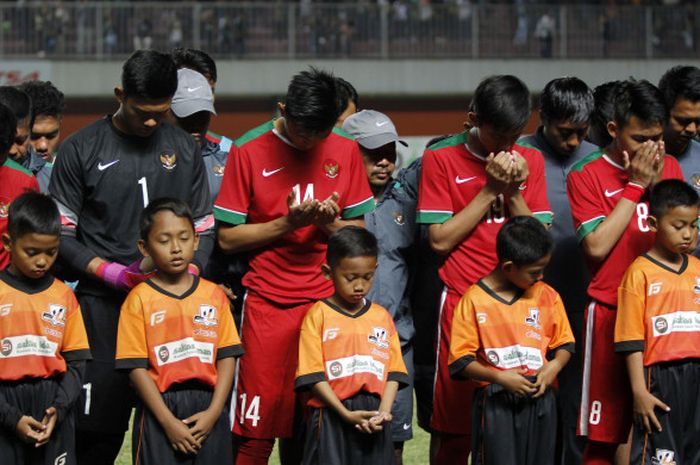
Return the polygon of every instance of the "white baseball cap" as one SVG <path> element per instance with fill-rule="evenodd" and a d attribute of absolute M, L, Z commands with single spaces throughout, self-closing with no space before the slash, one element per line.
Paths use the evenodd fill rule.
<path fill-rule="evenodd" d="M 347 117 L 343 124 L 342 129 L 354 137 L 357 142 L 364 148 L 371 150 L 381 147 L 392 142 L 399 142 L 405 146 L 409 146 L 405 141 L 400 140 L 393 122 L 384 114 L 374 110 L 363 110 Z"/>

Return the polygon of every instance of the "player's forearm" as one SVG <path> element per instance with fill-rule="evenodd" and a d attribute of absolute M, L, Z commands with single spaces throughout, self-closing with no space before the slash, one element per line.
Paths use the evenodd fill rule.
<path fill-rule="evenodd" d="M 477 360 L 475 360 L 467 365 L 463 370 L 464 377 L 478 381 L 483 381 L 491 383 L 498 383 L 498 379 L 499 371 L 495 369 L 486 366 Z"/>
<path fill-rule="evenodd" d="M 491 206 L 498 194 L 484 187 L 465 208 L 448 220 L 441 224 L 431 224 L 429 228 L 429 238 L 431 247 L 437 254 L 444 255 L 450 253 L 452 249 L 464 240 L 478 225 Z"/>
<path fill-rule="evenodd" d="M 75 236 L 65 234 L 61 234 L 61 239 L 59 247 L 59 252 L 62 262 L 66 264 L 76 271 L 94 276 L 97 268 L 104 260 L 100 259 L 97 255 L 83 244 L 79 242 Z"/>
<path fill-rule="evenodd" d="M 90 261 L 85 269 L 85 272 L 92 277 L 99 279 L 97 272 L 98 268 L 103 264 L 107 262 L 99 257 L 95 257 Z"/>
<path fill-rule="evenodd" d="M 384 390 L 378 410 L 381 412 L 386 412 L 391 413 L 391 410 L 397 395 L 399 385 L 397 381 L 387 381 Z"/>
<path fill-rule="evenodd" d="M 228 357 L 217 361 L 216 365 L 217 371 L 217 381 L 210 405 L 209 409 L 220 414 L 223 410 L 226 401 L 229 395 L 231 389 L 236 363 L 236 358 Z"/>
<path fill-rule="evenodd" d="M 154 382 L 148 374 L 146 369 L 142 368 L 137 368 L 130 371 L 129 377 L 139 397 L 160 424 L 163 426 L 174 418 L 174 416 L 164 403 L 163 399 Z"/>
<path fill-rule="evenodd" d="M 364 219 L 355 219 L 347 220 L 337 219 L 331 223 L 319 227 L 324 231 L 325 234 L 329 236 L 341 229 L 347 226 L 352 226 L 365 227 Z"/>
<path fill-rule="evenodd" d="M 560 372 L 567 364 L 571 358 L 572 354 L 567 350 L 561 349 L 555 351 L 553 359 L 548 362 L 547 365 L 553 376 L 553 377 L 557 377 Z"/>
<path fill-rule="evenodd" d="M 638 351 L 639 352 L 634 352 L 628 353 L 625 357 L 627 369 L 629 375 L 630 383 L 632 391 L 635 395 L 639 393 L 646 392 L 647 388 L 645 380 L 643 364 L 643 353 Z"/>
<path fill-rule="evenodd" d="M 313 396 L 319 400 L 329 408 L 336 412 L 341 418 L 345 419 L 350 411 L 346 408 L 338 398 L 326 380 L 320 382 L 315 384 L 311 389 Z"/>
<path fill-rule="evenodd" d="M 617 243 L 623 234 L 634 214 L 637 204 L 626 198 L 622 198 L 617 204 L 610 214 L 596 227 L 596 229 L 585 237 L 582 242 L 583 248 L 587 256 L 597 261 L 601 261 L 607 256 Z"/>
<path fill-rule="evenodd" d="M 269 222 L 256 224 L 244 224 L 233 226 L 220 226 L 217 233 L 219 247 L 226 253 L 235 253 L 257 249 L 267 245 L 279 239 L 296 228 L 289 220 L 287 216 L 283 216 Z"/>
<path fill-rule="evenodd" d="M 197 251 L 195 253 L 193 262 L 198 269 L 199 269 L 200 275 L 206 267 L 214 249 L 215 239 L 214 233 L 207 233 L 209 234 L 200 235 L 200 239 Z"/>
<path fill-rule="evenodd" d="M 511 216 L 531 216 L 533 215 L 531 210 L 520 193 L 519 191 L 512 195 L 507 197 L 508 206 L 508 210 Z"/>

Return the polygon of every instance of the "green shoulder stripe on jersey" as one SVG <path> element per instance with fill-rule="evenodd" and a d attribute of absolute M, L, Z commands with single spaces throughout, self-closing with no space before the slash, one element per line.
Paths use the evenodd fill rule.
<path fill-rule="evenodd" d="M 375 204 L 374 198 L 371 197 L 361 202 L 347 207 L 341 212 L 341 219 L 351 219 L 360 217 L 374 210 L 376 205 Z"/>
<path fill-rule="evenodd" d="M 8 157 L 6 161 L 3 166 L 19 171 L 31 177 L 33 176 L 33 173 L 18 163 L 12 160 Z"/>
<path fill-rule="evenodd" d="M 605 216 L 599 216 L 601 217 L 594 218 L 582 224 L 576 231 L 577 239 L 580 242 L 589 234 L 595 230 L 598 226 L 601 223 L 605 220 Z"/>
<path fill-rule="evenodd" d="M 417 211 L 416 221 L 417 223 L 428 224 L 441 224 L 452 218 L 453 214 L 449 212 L 441 211 Z"/>
<path fill-rule="evenodd" d="M 534 149 L 538 151 L 540 151 L 541 150 L 537 147 L 529 143 L 522 140 L 522 139 L 517 141 L 516 140 L 516 145 L 520 145 L 520 146 L 529 148 Z"/>
<path fill-rule="evenodd" d="M 454 135 L 433 144 L 428 147 L 428 149 L 433 150 L 464 144 L 467 142 L 468 134 L 467 130 L 462 132 Z"/>
<path fill-rule="evenodd" d="M 351 140 L 355 140 L 355 138 L 350 134 L 340 128 L 334 127 L 332 132 L 340 136 Z"/>
<path fill-rule="evenodd" d="M 595 151 L 588 155 L 572 166 L 568 172 L 577 171 L 581 172 L 585 165 L 598 159 L 604 155 L 603 151 L 599 149 Z"/>
<path fill-rule="evenodd" d="M 245 224 L 247 219 L 247 215 L 237 212 L 219 207 L 215 205 L 213 209 L 214 216 L 216 220 L 225 222 L 234 225 Z"/>
<path fill-rule="evenodd" d="M 539 213 L 534 213 L 533 216 L 541 222 L 546 225 L 548 225 L 552 224 L 554 216 L 552 212 L 537 212 Z"/>
<path fill-rule="evenodd" d="M 206 137 L 213 141 L 218 143 L 222 138 L 222 136 L 210 130 L 208 130 L 206 134 Z"/>
<path fill-rule="evenodd" d="M 235 140 L 235 144 L 237 147 L 241 147 L 245 144 L 253 140 L 270 131 L 274 128 L 274 121 L 269 121 L 249 131 L 244 134 L 239 138 Z"/>

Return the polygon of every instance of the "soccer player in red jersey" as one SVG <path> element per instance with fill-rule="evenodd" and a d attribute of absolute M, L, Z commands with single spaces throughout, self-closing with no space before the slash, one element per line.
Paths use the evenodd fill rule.
<path fill-rule="evenodd" d="M 17 197 L 28 190 L 39 191 L 38 183 L 31 172 L 9 158 L 9 153 L 15 142 L 17 122 L 13 112 L 5 106 L 0 103 L 0 236 L 7 231 L 7 224 L 10 204 Z M 9 262 L 10 256 L 4 248 L 0 248 L 0 270 L 4 269 Z"/>
<path fill-rule="evenodd" d="M 423 157 L 418 208 L 418 222 L 429 224 L 430 246 L 445 257 L 438 274 L 446 285 L 442 295 L 440 323 L 438 330 L 438 351 L 433 413 L 431 426 L 435 432 L 433 437 L 439 444 L 435 463 L 443 464 L 465 463 L 470 452 L 471 406 L 474 382 L 451 379 L 447 365 L 452 318 L 456 304 L 469 287 L 491 271 L 497 265 L 496 235 L 508 217 L 519 215 L 533 215 L 545 223 L 551 223 L 552 217 L 546 195 L 543 156 L 537 149 L 515 144 L 530 117 L 530 94 L 524 83 L 514 76 L 494 76 L 482 81 L 476 89 L 468 116 L 470 129 L 428 147 Z"/>
<path fill-rule="evenodd" d="M 586 329 L 584 345 L 584 369 L 579 434 L 589 437 L 582 460 L 584 465 L 613 464 L 618 445 L 627 443 L 631 427 L 630 392 L 623 357 L 614 351 L 614 331 L 617 302 L 617 290 L 624 272 L 637 256 L 647 251 L 653 243 L 654 235 L 647 223 L 649 213 L 648 189 L 662 179 L 683 179 L 682 171 L 674 158 L 666 156 L 662 139 L 663 127 L 668 115 L 661 92 L 649 82 L 631 80 L 620 83 L 614 95 L 614 116 L 607 126 L 612 141 L 607 147 L 590 155 L 573 166 L 567 180 L 568 195 L 571 202 L 574 224 L 591 272 L 588 294 L 591 300 L 586 311 Z M 624 462 L 624 448 L 619 451 L 618 463 Z"/>
<path fill-rule="evenodd" d="M 238 437 L 237 465 L 266 464 L 276 437 L 286 438 L 292 435 L 296 402 L 293 389 L 298 356 L 297 351 L 301 322 L 312 303 L 333 294 L 333 285 L 321 274 L 329 234 L 349 224 L 363 225 L 363 215 L 374 208 L 374 200 L 367 181 L 358 145 L 345 133 L 333 127 L 342 109 L 335 79 L 331 74 L 311 68 L 293 77 L 284 102 L 279 104 L 281 117 L 252 130 L 237 140 L 225 172 L 221 190 L 214 207 L 215 217 L 219 222 L 218 241 L 221 249 L 229 253 L 250 251 L 250 270 L 242 281 L 246 288 L 241 335 L 247 354 L 241 361 L 234 389 L 232 408 L 233 431 Z M 285 458 L 293 455 L 285 445 L 283 452 Z"/>

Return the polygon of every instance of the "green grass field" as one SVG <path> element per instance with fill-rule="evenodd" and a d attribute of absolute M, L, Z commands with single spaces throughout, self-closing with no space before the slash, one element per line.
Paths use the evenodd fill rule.
<path fill-rule="evenodd" d="M 428 465 L 429 435 L 417 426 L 414 414 L 413 432 L 414 430 L 414 438 L 406 443 L 404 449 L 404 465 Z M 131 431 L 129 431 L 125 439 L 124 445 L 116 462 L 116 465 L 131 465 Z M 271 465 L 279 465 L 279 460 L 276 447 L 270 462 Z"/>

